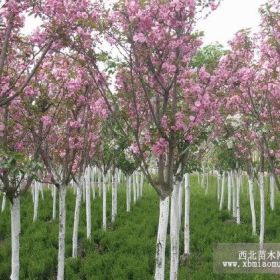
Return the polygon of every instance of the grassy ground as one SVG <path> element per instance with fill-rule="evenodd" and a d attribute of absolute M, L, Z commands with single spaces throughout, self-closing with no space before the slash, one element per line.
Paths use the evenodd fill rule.
<path fill-rule="evenodd" d="M 93 241 L 86 241 L 85 208 L 83 204 L 81 211 L 81 219 L 79 233 L 79 258 L 75 260 L 71 258 L 71 249 L 72 231 L 75 197 L 70 190 L 67 195 L 67 219 L 65 280 L 91 280 L 122 280 L 131 279 L 146 280 L 153 279 L 155 246 L 158 217 L 158 199 L 154 191 L 147 186 L 144 191 L 144 197 L 133 206 L 131 213 L 125 213 L 125 193 L 123 188 L 120 189 L 118 201 L 118 218 L 114 225 L 110 224 L 106 233 L 101 230 L 101 198 L 96 198 L 92 204 Z M 251 237 L 250 213 L 246 188 L 242 191 L 241 208 L 241 214 L 242 224 L 238 226 L 231 219 L 226 210 L 219 212 L 215 195 L 215 184 L 214 179 L 210 177 L 210 185 L 209 192 L 206 196 L 203 189 L 197 185 L 196 178 L 192 177 L 191 210 L 191 257 L 188 264 L 180 266 L 179 279 L 201 280 L 224 279 L 256 279 L 280 279 L 273 275 L 233 274 L 213 274 L 212 254 L 214 245 L 219 242 L 257 242 L 257 238 Z M 21 267 L 20 278 L 24 280 L 30 279 L 34 280 L 55 279 L 57 256 L 57 236 L 58 226 L 57 221 L 51 221 L 52 210 L 51 192 L 45 191 L 45 201 L 40 200 L 39 211 L 39 220 L 32 224 L 33 208 L 31 195 L 27 194 L 22 200 L 21 205 L 22 228 L 21 235 Z M 9 280 L 10 268 L 10 222 L 9 205 L 7 205 L 5 212 L 0 214 L 0 280 Z M 266 242 L 280 242 L 279 220 L 280 216 L 280 207 L 277 196 L 275 213 L 270 212 L 267 202 Z M 110 220 L 110 194 L 108 194 L 108 220 Z M 166 274 L 168 277 L 169 261 L 167 257 Z M 167 256 L 169 255 L 169 240 L 167 246 Z M 259 220 L 259 209 L 257 205 L 257 217 Z"/>

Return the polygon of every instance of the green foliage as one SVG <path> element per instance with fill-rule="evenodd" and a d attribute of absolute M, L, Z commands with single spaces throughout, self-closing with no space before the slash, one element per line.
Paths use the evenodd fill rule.
<path fill-rule="evenodd" d="M 75 197 L 71 190 L 67 194 L 67 209 L 65 279 L 70 280 L 109 280 L 113 279 L 122 280 L 130 279 L 143 280 L 153 280 L 155 245 L 157 232 L 158 212 L 158 198 L 155 192 L 146 185 L 144 189 L 144 197 L 133 206 L 131 213 L 125 213 L 125 189 L 123 185 L 119 192 L 118 216 L 114 227 L 109 224 L 109 229 L 105 232 L 101 230 L 102 209 L 100 196 L 96 198 L 92 204 L 92 210 L 93 236 L 91 241 L 86 240 L 86 230 L 85 207 L 82 203 L 79 233 L 79 257 L 75 259 L 71 258 L 71 243 L 75 202 Z M 209 176 L 209 194 L 205 195 L 203 188 L 197 184 L 197 177 L 191 176 L 191 257 L 187 265 L 180 266 L 178 280 L 199 280 L 228 279 L 251 280 L 255 279 L 266 280 L 278 279 L 277 276 L 262 274 L 258 275 L 250 274 L 213 274 L 213 245 L 219 242 L 258 242 L 257 237 L 252 237 L 251 232 L 250 210 L 248 201 L 247 186 L 244 182 L 241 192 L 241 216 L 242 224 L 238 226 L 231 217 L 227 210 L 219 211 L 216 198 L 216 178 Z M 39 202 L 39 220 L 32 224 L 33 206 L 31 194 L 27 193 L 22 199 L 21 204 L 22 223 L 21 240 L 21 259 L 20 280 L 49 280 L 56 279 L 58 222 L 51 221 L 52 203 L 50 191 L 45 191 L 45 200 Z M 9 204 L 4 212 L 0 214 L 0 280 L 9 279 L 10 269 L 10 221 Z M 274 213 L 267 208 L 266 227 L 266 242 L 280 242 L 279 228 L 280 208 L 276 206 Z M 167 243 L 166 276 L 169 272 L 169 238 Z M 255 193 L 257 217 L 259 216 L 259 199 L 257 193 Z M 108 219 L 110 216 L 111 194 L 108 192 Z M 180 254 L 183 252 L 183 232 L 181 232 Z M 278 193 L 275 201 L 279 200 Z"/>
<path fill-rule="evenodd" d="M 217 44 L 211 44 L 204 47 L 200 49 L 194 57 L 192 61 L 192 66 L 196 68 L 201 68 L 203 65 L 210 72 L 211 72 L 216 68 L 220 58 L 226 53 L 226 52 L 221 44 L 215 43 Z"/>
<path fill-rule="evenodd" d="M 4 169 L 9 175 L 9 176 L 16 177 L 20 175 L 21 176 L 25 174 L 27 174 L 35 178 L 38 171 L 42 169 L 42 165 L 38 162 L 31 159 L 27 157 L 21 153 L 4 149 L 0 149 L 0 169 Z"/>

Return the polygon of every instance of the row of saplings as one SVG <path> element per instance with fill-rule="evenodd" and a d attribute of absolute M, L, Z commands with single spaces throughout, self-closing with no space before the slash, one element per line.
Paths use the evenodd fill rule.
<path fill-rule="evenodd" d="M 86 210 L 86 234 L 88 239 L 91 239 L 92 230 L 91 219 L 91 201 L 97 195 L 102 196 L 102 227 L 105 231 L 107 226 L 106 207 L 106 203 L 107 191 L 111 186 L 112 202 L 111 222 L 114 223 L 117 215 L 118 190 L 121 183 L 125 183 L 126 187 L 126 209 L 128 213 L 131 209 L 131 202 L 135 203 L 143 194 L 143 189 L 144 177 L 142 172 L 136 170 L 133 174 L 125 176 L 120 170 L 110 170 L 105 173 L 95 167 L 88 167 L 82 176 L 72 181 L 68 188 L 72 188 L 76 196 L 74 218 L 72 241 L 72 257 L 76 258 L 78 255 L 78 234 L 80 211 L 82 200 L 85 204 Z M 184 254 L 181 259 L 186 260 L 190 254 L 190 184 L 189 175 L 187 172 L 180 181 L 176 181 L 171 197 L 167 197 L 160 200 L 159 226 L 158 230 L 156 250 L 156 258 L 155 279 L 164 279 L 166 238 L 167 234 L 167 228 L 170 220 L 170 239 L 171 243 L 170 268 L 170 279 L 177 279 L 179 262 L 179 233 L 181 228 L 182 218 L 182 209 L 184 209 Z M 236 220 L 237 225 L 241 223 L 240 206 L 240 192 L 245 173 L 240 170 L 231 170 L 223 172 L 212 172 L 216 179 L 218 206 L 220 211 L 225 208 L 225 198 L 227 195 L 227 209 Z M 19 258 L 20 214 L 20 195 L 13 202 L 11 209 L 12 269 L 12 274 L 11 279 L 18 279 L 20 265 Z M 44 188 L 50 189 L 52 196 L 52 217 L 54 221 L 57 215 L 56 211 L 57 187 L 48 185 L 46 186 L 39 182 L 34 182 L 31 189 L 34 209 L 33 214 L 33 221 L 38 220 L 39 196 L 44 200 Z M 65 197 L 59 195 L 59 238 L 58 261 L 58 270 L 64 270 L 65 242 L 65 228 L 66 218 Z M 265 219 L 265 209 L 264 172 L 258 172 L 258 183 L 260 199 L 260 224 L 259 243 L 262 248 L 264 241 Z M 257 235 L 256 224 L 256 218 L 254 196 L 254 172 L 246 174 L 248 182 L 249 200 L 251 212 L 252 230 L 253 235 Z M 269 173 L 270 203 L 271 210 L 275 209 L 275 177 Z M 202 174 L 198 174 L 198 181 L 207 195 L 209 180 L 209 173 L 204 170 Z M 5 211 L 6 197 L 4 193 L 2 199 L 1 211 Z M 183 196 L 184 198 L 184 208 L 183 205 Z M 13 274 L 15 270 L 18 272 Z"/>

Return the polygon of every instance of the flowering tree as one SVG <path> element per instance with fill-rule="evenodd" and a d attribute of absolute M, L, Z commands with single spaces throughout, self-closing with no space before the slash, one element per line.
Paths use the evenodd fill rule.
<path fill-rule="evenodd" d="M 130 149 L 136 158 L 140 159 L 147 178 L 161 198 L 160 209 L 160 218 L 158 236 L 155 279 L 164 279 L 164 259 L 165 245 L 169 208 L 169 199 L 174 187 L 174 179 L 182 168 L 184 155 L 190 149 L 182 147 L 182 143 L 192 143 L 197 136 L 195 128 L 203 124 L 206 110 L 215 107 L 207 90 L 210 79 L 208 72 L 203 68 L 197 73 L 191 67 L 191 61 L 201 43 L 199 35 L 194 33 L 194 29 L 197 18 L 197 11 L 204 10 L 205 6 L 210 6 L 213 10 L 217 4 L 213 1 L 151 1 L 143 3 L 139 1 L 121 1 L 115 5 L 114 11 L 109 12 L 109 28 L 105 32 L 105 38 L 110 43 L 115 45 L 121 57 L 120 62 L 115 62 L 116 68 L 116 87 L 117 93 L 111 91 L 109 84 L 98 88 L 111 112 L 121 112 L 121 116 L 125 124 L 123 131 L 124 135 L 131 135 L 133 140 Z M 176 204 L 177 193 L 180 189 L 178 184 L 174 195 L 171 219 L 174 238 L 172 236 L 172 251 L 171 274 L 172 279 L 176 279 L 178 264 L 178 210 Z M 82 48 L 83 52 L 88 58 L 90 68 L 99 69 L 95 58 L 87 48 Z M 157 174 L 151 174 L 149 166 L 149 157 L 156 158 Z M 101 80 L 106 81 L 104 75 L 100 75 L 97 84 Z"/>
<path fill-rule="evenodd" d="M 35 142 L 45 135 L 45 131 L 48 131 L 44 142 L 39 148 L 39 154 L 47 173 L 45 180 L 55 185 L 59 191 L 59 241 L 58 264 L 58 272 L 57 279 L 63 279 L 64 271 L 65 213 L 65 205 L 66 187 L 77 172 L 80 172 L 86 168 L 94 154 L 98 140 L 100 121 L 103 117 L 102 113 L 99 109 L 99 97 L 95 88 L 88 77 L 86 72 L 83 68 L 82 58 L 77 57 L 76 60 L 57 55 L 53 61 L 54 66 L 52 70 L 48 75 L 47 81 L 52 81 L 48 86 L 48 103 L 52 106 L 47 115 L 40 116 L 42 127 L 41 133 L 36 127 L 32 132 L 33 137 Z M 34 115 L 32 120 L 37 121 Z"/>

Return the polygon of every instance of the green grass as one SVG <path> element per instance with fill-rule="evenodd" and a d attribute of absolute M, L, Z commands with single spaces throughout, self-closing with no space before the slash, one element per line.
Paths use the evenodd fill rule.
<path fill-rule="evenodd" d="M 101 200 L 98 196 L 92 203 L 92 218 L 93 234 L 91 242 L 86 240 L 86 229 L 85 206 L 82 204 L 79 232 L 79 258 L 75 259 L 71 258 L 72 229 L 75 203 L 75 198 L 71 190 L 67 195 L 67 219 L 65 279 L 70 280 L 122 280 L 131 279 L 146 280 L 153 279 L 154 261 L 158 216 L 158 197 L 151 187 L 144 187 L 144 197 L 133 206 L 130 214 L 125 212 L 125 194 L 123 186 L 118 193 L 118 216 L 115 225 L 109 224 L 106 233 L 101 230 L 102 215 Z M 214 274 L 212 257 L 214 245 L 219 242 L 258 242 L 257 238 L 251 236 L 250 213 L 246 186 L 242 189 L 241 206 L 241 213 L 242 225 L 236 225 L 226 210 L 219 212 L 215 195 L 215 179 L 210 178 L 209 194 L 205 195 L 204 190 L 196 184 L 196 178 L 192 177 L 191 210 L 191 257 L 187 265 L 180 266 L 179 279 L 201 280 L 224 279 L 279 279 L 275 276 L 266 274 Z M 22 221 L 20 257 L 21 264 L 20 279 L 26 280 L 30 279 L 34 280 L 55 279 L 57 256 L 57 238 L 58 226 L 57 221 L 51 221 L 52 209 L 52 202 L 50 192 L 45 190 L 45 201 L 40 200 L 39 209 L 39 218 L 37 222 L 32 223 L 33 211 L 32 199 L 30 193 L 23 197 L 21 203 L 21 215 Z M 10 222 L 9 203 L 4 212 L 0 214 L 0 280 L 9 279 L 10 271 Z M 271 212 L 267 201 L 266 234 L 265 238 L 266 242 L 280 242 L 279 220 L 280 216 L 280 205 L 276 204 L 276 212 Z M 170 249 L 167 242 L 166 279 L 168 279 Z M 107 217 L 109 223 L 111 210 L 111 197 L 108 193 Z M 255 191 L 257 216 L 259 221 L 259 210 L 256 187 Z M 183 247 L 183 241 L 181 237 L 181 252 Z M 277 193 L 276 202 L 279 198 Z"/>

